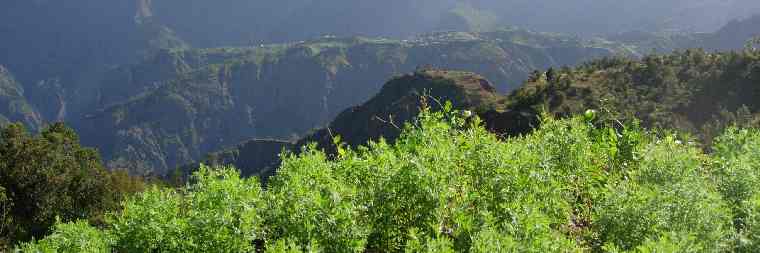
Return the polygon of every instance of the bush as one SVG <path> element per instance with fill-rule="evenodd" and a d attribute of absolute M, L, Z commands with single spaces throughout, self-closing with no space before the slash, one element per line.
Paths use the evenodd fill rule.
<path fill-rule="evenodd" d="M 333 170 L 334 163 L 327 161 L 324 154 L 310 149 L 300 156 L 287 156 L 284 161 L 277 175 L 270 179 L 266 199 L 268 203 L 266 211 L 267 239 L 273 241 L 286 239 L 304 249 L 319 245 L 329 252 L 361 252 L 364 248 L 367 234 L 369 229 L 366 222 L 362 217 L 361 205 L 356 200 L 356 187 L 341 180 Z"/>
<path fill-rule="evenodd" d="M 237 171 L 229 168 L 213 169 L 203 166 L 193 177 L 194 183 L 179 192 L 167 189 L 152 188 L 139 196 L 128 200 L 124 203 L 122 212 L 112 215 L 109 220 L 111 231 L 117 239 L 116 244 L 117 248 L 126 252 L 150 252 L 154 251 L 167 252 L 245 252 L 253 250 L 252 240 L 263 238 L 260 213 L 263 208 L 260 185 L 256 179 L 241 179 Z"/>
<path fill-rule="evenodd" d="M 36 242 L 22 244 L 20 248 L 22 252 L 37 253 L 79 252 L 84 253 L 106 253 L 111 252 L 112 241 L 110 237 L 105 233 L 91 226 L 85 221 L 78 221 L 71 223 L 57 223 L 52 234 L 41 240 Z"/>
<path fill-rule="evenodd" d="M 57 218 L 64 222 L 87 219 L 93 222 L 100 222 L 104 213 L 117 207 L 122 197 L 140 190 L 143 184 L 126 175 L 118 177 L 104 169 L 97 153 L 94 149 L 81 147 L 77 135 L 70 129 L 59 122 L 45 129 L 37 136 L 32 135 L 20 124 L 11 124 L 0 130 L 0 236 L 11 243 L 24 241 L 45 236 L 54 224 Z M 113 187 L 131 180 L 130 187 Z"/>
<path fill-rule="evenodd" d="M 541 128 L 530 134 L 503 140 L 480 127 L 478 118 L 463 119 L 447 105 L 441 112 L 423 111 L 418 120 L 406 126 L 401 137 L 392 144 L 382 140 L 354 149 L 339 145 L 334 160 L 309 145 L 300 155 L 284 154 L 282 165 L 265 189 L 254 179 L 242 179 L 233 168 L 201 168 L 187 186 L 174 190 L 154 187 L 123 202 L 122 211 L 111 213 L 102 231 L 77 223 L 62 226 L 51 236 L 35 243 L 22 245 L 20 249 L 66 251 L 61 242 L 75 242 L 79 245 L 97 245 L 120 252 L 322 252 L 704 252 L 756 252 L 760 230 L 760 196 L 757 189 L 758 130 L 729 130 L 716 143 L 714 155 L 707 155 L 695 145 L 681 143 L 674 135 L 645 132 L 634 125 L 608 127 L 592 118 L 544 119 Z M 94 234 L 91 239 L 63 231 L 75 229 Z"/>
<path fill-rule="evenodd" d="M 713 149 L 715 158 L 713 176 L 724 199 L 729 202 L 732 208 L 735 228 L 739 234 L 736 241 L 737 251 L 746 252 L 756 252 L 760 249 L 760 209 L 760 132 L 756 129 L 744 129 L 728 128 L 725 133 L 716 139 Z"/>
<path fill-rule="evenodd" d="M 706 251 L 714 252 L 726 250 L 726 242 L 733 237 L 730 211 L 715 187 L 708 178 L 707 171 L 702 165 L 705 158 L 698 149 L 681 144 L 671 135 L 663 139 L 648 145 L 638 166 L 631 169 L 623 180 L 616 184 L 610 184 L 610 193 L 600 205 L 597 212 L 596 225 L 602 240 L 607 246 L 630 250 L 655 241 L 662 241 L 659 237 L 664 234 L 674 234 L 685 237 L 691 236 L 695 237 L 697 246 Z"/>

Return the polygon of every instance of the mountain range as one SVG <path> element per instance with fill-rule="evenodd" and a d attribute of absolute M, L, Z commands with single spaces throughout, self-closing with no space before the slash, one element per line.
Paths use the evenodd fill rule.
<path fill-rule="evenodd" d="M 21 121 L 34 130 L 52 122 L 63 121 L 77 129 L 85 145 L 97 147 L 109 168 L 130 170 L 133 174 L 164 175 L 176 167 L 202 160 L 206 154 L 234 146 L 253 138 L 277 149 L 318 132 L 346 109 L 368 100 L 382 90 L 384 82 L 390 78 L 427 69 L 446 69 L 479 73 L 500 95 L 518 89 L 534 70 L 572 66 L 598 58 L 617 56 L 640 58 L 652 52 L 664 53 L 685 48 L 701 47 L 710 50 L 740 49 L 754 35 L 760 16 L 734 21 L 713 33 L 687 33 L 655 29 L 590 36 L 538 32 L 503 25 L 508 18 L 485 11 L 495 4 L 487 1 L 394 1 L 381 3 L 374 1 L 332 1 L 327 3 L 299 0 L 254 4 L 239 0 L 226 0 L 228 4 L 204 1 L 188 1 L 181 4 L 174 1 L 79 1 L 69 2 L 11 0 L 0 4 L 0 37 L 4 38 L 0 50 L 0 113 L 2 122 Z M 542 15 L 558 10 L 559 4 L 543 10 Z M 392 15 L 376 19 L 367 13 Z M 436 29 L 453 31 L 419 33 Z M 51 24 L 38 30 L 38 23 Z M 524 27 L 542 27 L 535 22 Z M 715 6 L 706 1 L 702 6 Z"/>

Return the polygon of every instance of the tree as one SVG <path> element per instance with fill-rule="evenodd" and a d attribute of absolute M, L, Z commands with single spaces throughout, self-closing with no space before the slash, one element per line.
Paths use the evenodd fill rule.
<path fill-rule="evenodd" d="M 553 68 L 549 68 L 546 73 L 546 78 L 549 83 L 551 83 L 555 80 L 556 74 L 554 69 Z"/>
<path fill-rule="evenodd" d="M 98 153 L 93 149 L 81 147 L 77 136 L 74 131 L 60 123 L 54 124 L 45 129 L 37 136 L 32 136 L 22 124 L 16 123 L 8 126 L 0 131 L 0 186 L 5 197 L 0 205 L 7 213 L 11 222 L 5 222 L 0 229 L 0 236 L 13 242 L 29 240 L 34 237 L 39 238 L 45 235 L 58 218 L 65 222 L 81 219 L 94 219 L 101 216 L 104 211 L 116 206 L 119 196 L 110 187 L 115 180 L 124 180 L 124 177 L 113 177 L 102 166 Z"/>
<path fill-rule="evenodd" d="M 760 46 L 760 36 L 756 36 L 748 40 L 747 41 L 745 44 L 745 49 L 749 51 L 757 51 Z"/>

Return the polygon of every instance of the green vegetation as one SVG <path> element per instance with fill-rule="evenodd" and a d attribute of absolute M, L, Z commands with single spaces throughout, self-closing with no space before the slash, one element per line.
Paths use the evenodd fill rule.
<path fill-rule="evenodd" d="M 79 147 L 78 138 L 74 132 L 60 123 L 47 127 L 37 136 L 30 135 L 22 124 L 16 123 L 3 128 L 0 134 L 0 250 L 9 243 L 43 237 L 56 221 L 66 222 L 81 219 L 88 219 L 95 224 L 103 222 L 103 214 L 118 207 L 122 199 L 132 193 L 142 191 L 144 183 L 141 179 L 134 178 L 123 172 L 109 172 L 104 169 L 95 150 Z"/>
<path fill-rule="evenodd" d="M 290 252 L 313 251 L 342 252 L 468 252 L 753 252 L 758 250 L 759 184 L 760 132 L 755 129 L 730 128 L 715 141 L 714 153 L 706 154 L 696 145 L 672 134 L 644 130 L 635 124 L 618 124 L 602 112 L 589 111 L 585 116 L 556 120 L 546 116 L 540 128 L 529 134 L 504 139 L 487 131 L 477 117 L 464 117 L 447 102 L 438 113 L 424 108 L 418 119 L 406 125 L 402 134 L 393 144 L 380 140 L 354 149 L 340 144 L 334 160 L 310 145 L 298 155 L 286 153 L 276 175 L 264 187 L 255 179 L 241 179 L 235 169 L 202 167 L 187 185 L 179 189 L 153 188 L 122 202 L 122 211 L 110 212 L 103 227 L 97 229 L 80 222 L 58 224 L 50 237 L 18 246 L 26 252 L 144 252 L 148 251 L 173 252 Z"/>
<path fill-rule="evenodd" d="M 508 108 L 526 108 L 545 109 L 556 115 L 565 116 L 581 113 L 588 108 L 608 111 L 611 118 L 625 120 L 640 119 L 646 128 L 674 129 L 691 134 L 703 140 L 706 145 L 727 126 L 734 124 L 757 127 L 760 121 L 757 113 L 760 107 L 757 99 L 760 95 L 757 84 L 760 80 L 760 51 L 750 49 L 740 52 L 712 53 L 694 49 L 663 55 L 651 55 L 637 61 L 620 57 L 592 61 L 575 68 L 551 69 L 545 73 L 536 72 L 524 86 L 510 95 Z"/>

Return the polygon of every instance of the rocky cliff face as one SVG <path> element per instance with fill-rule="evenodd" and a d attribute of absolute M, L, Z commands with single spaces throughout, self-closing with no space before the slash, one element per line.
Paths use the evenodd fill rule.
<path fill-rule="evenodd" d="M 117 65 L 131 63 L 162 48 L 185 47 L 184 43 L 176 37 L 170 29 L 151 20 L 151 0 L 124 1 L 120 0 L 37 1 L 9 0 L 0 2 L 0 37 L 3 41 L 0 50 L 0 62 L 13 72 L 16 80 L 24 86 L 29 103 L 40 109 L 45 121 L 66 121 L 74 124 L 83 111 L 90 109 L 95 98 L 98 83 L 104 74 Z"/>

